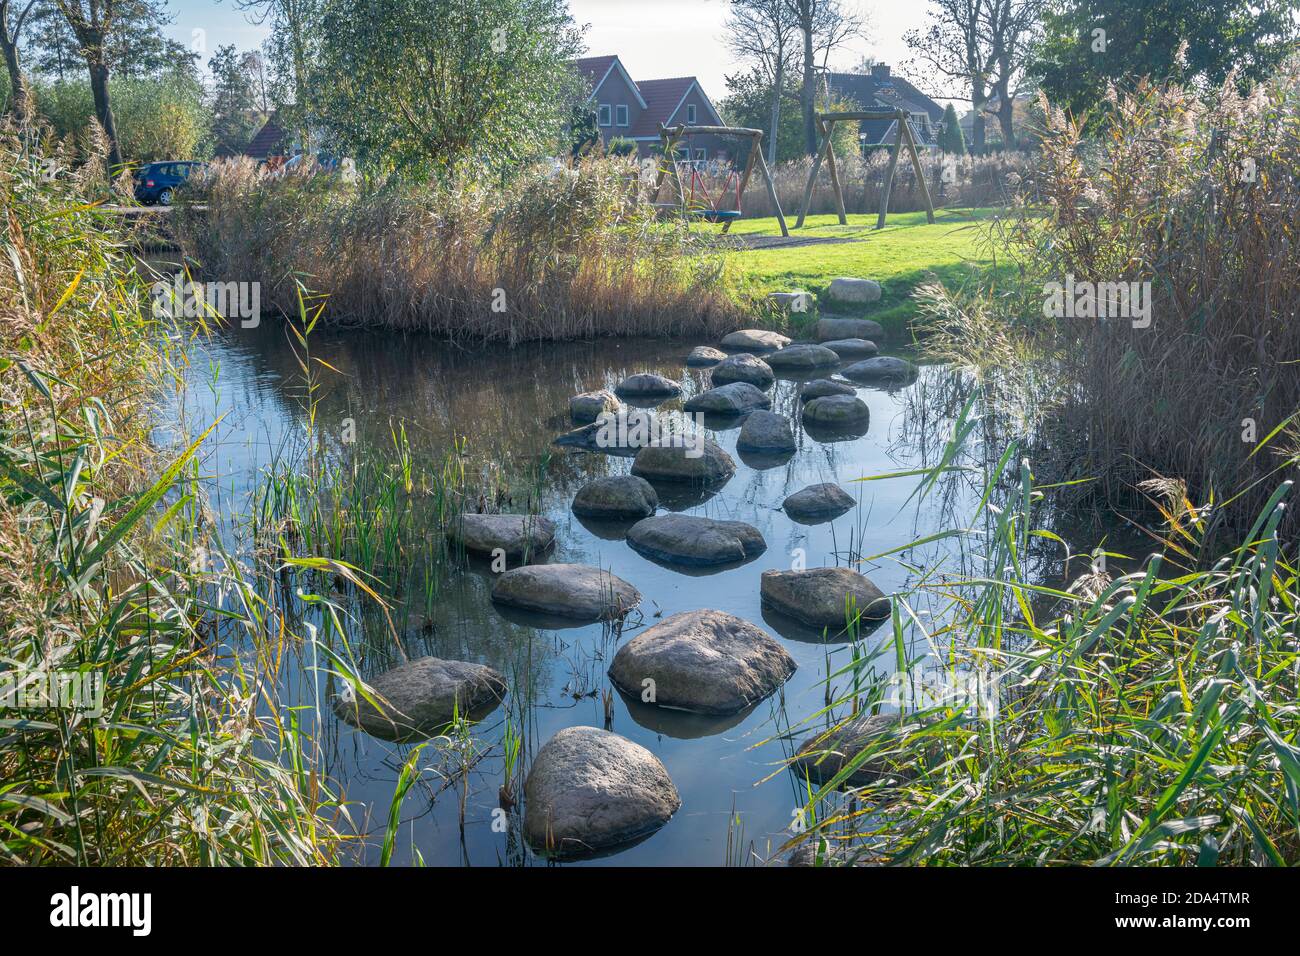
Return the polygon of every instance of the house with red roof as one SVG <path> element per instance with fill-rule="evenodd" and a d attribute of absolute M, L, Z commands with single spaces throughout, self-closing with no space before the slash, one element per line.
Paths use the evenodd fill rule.
<path fill-rule="evenodd" d="M 635 81 L 615 54 L 576 60 L 571 64 L 586 82 L 590 92 L 587 102 L 595 113 L 602 140 L 607 147 L 612 139 L 625 138 L 635 142 L 640 156 L 647 156 L 660 142 L 660 126 L 689 125 L 719 126 L 726 125 L 695 76 Z M 692 137 L 686 147 L 691 150 L 690 159 L 707 160 L 733 160 L 738 143 L 723 137 L 701 135 Z"/>

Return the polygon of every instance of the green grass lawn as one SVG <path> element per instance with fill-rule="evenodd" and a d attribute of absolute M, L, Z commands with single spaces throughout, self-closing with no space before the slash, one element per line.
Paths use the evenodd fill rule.
<path fill-rule="evenodd" d="M 849 215 L 847 225 L 840 225 L 836 215 L 809 216 L 803 229 L 793 229 L 795 216 L 787 218 L 792 236 L 832 236 L 863 240 L 859 242 L 742 251 L 733 254 L 744 291 L 756 295 L 799 288 L 816 294 L 821 313 L 870 317 L 882 323 L 892 337 L 903 337 L 916 308 L 911 293 L 932 273 L 951 288 L 993 267 L 984 239 L 986 222 L 1001 211 L 995 209 L 938 209 L 935 224 L 927 224 L 924 212 L 891 214 L 884 230 L 875 231 L 876 215 Z M 826 297 L 831 281 L 841 275 L 879 280 L 883 293 L 881 301 L 865 307 L 835 303 Z M 736 221 L 731 234 L 781 235 L 775 218 Z"/>

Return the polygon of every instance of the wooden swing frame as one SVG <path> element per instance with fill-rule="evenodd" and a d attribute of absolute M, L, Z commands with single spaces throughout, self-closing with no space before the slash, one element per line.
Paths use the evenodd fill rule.
<path fill-rule="evenodd" d="M 676 186 L 681 208 L 687 210 L 686 191 L 673 153 L 680 140 L 693 135 L 722 135 L 740 138 L 749 137 L 752 142 L 746 165 L 740 177 L 737 195 L 742 198 L 756 164 L 766 184 L 769 198 L 774 206 L 783 237 L 789 237 L 790 233 L 778 199 L 774 182 L 762 153 L 763 130 L 736 127 L 683 125 L 669 127 L 660 125 L 660 137 L 664 160 L 660 165 L 656 178 L 654 196 L 656 196 L 670 170 Z M 722 232 L 727 233 L 734 219 L 730 218 L 723 222 Z"/>
<path fill-rule="evenodd" d="M 816 114 L 816 124 L 823 141 L 813 165 L 805 189 L 802 206 L 795 227 L 802 228 L 809 209 L 817 177 L 823 162 L 827 163 L 836 198 L 840 225 L 847 224 L 844 199 L 833 147 L 833 133 L 836 122 L 857 122 L 876 120 L 896 120 L 897 131 L 882 193 L 876 229 L 884 229 L 894 176 L 902 148 L 906 145 L 926 207 L 928 223 L 935 223 L 935 213 L 916 143 L 910 127 L 910 114 L 900 109 L 882 111 L 834 112 Z"/>

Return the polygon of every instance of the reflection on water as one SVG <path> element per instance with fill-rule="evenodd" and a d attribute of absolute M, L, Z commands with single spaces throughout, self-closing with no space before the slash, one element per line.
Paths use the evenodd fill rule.
<path fill-rule="evenodd" d="M 909 393 L 951 373 L 924 367 L 918 382 L 897 393 L 858 387 L 872 414 L 865 433 L 797 431 L 798 451 L 778 457 L 736 453 L 736 421 L 709 420 L 709 435 L 737 460 L 737 473 L 710 494 L 660 487 L 661 509 L 749 522 L 763 533 L 768 550 L 743 565 L 698 574 L 637 555 L 623 540 L 628 524 L 577 519 L 568 508 L 575 491 L 590 478 L 629 473 L 631 459 L 554 447 L 551 439 L 571 428 L 566 402 L 573 393 L 611 387 L 633 372 L 656 372 L 683 383 L 683 397 L 659 404 L 657 415 L 678 415 L 683 401 L 707 385 L 708 369 L 688 369 L 683 362 L 694 343 L 616 340 L 477 350 L 397 335 L 316 333 L 311 351 L 333 371 L 322 375 L 316 428 L 327 437 L 355 427 L 354 455 L 391 450 L 393 429 L 403 426 L 416 454 L 437 462 L 451 441 L 463 436 L 469 456 L 502 473 L 540 473 L 541 511 L 558 525 L 557 543 L 547 560 L 600 565 L 631 583 L 645 596 L 640 612 L 618 627 L 545 619 L 496 606 L 489 599 L 492 571 L 475 561 L 440 584 L 435 597 L 395 611 L 407 656 L 435 655 L 487 663 L 505 675 L 512 691 L 505 704 L 473 730 L 477 757 L 462 777 L 446 779 L 434 746 L 419 758 L 430 770 L 407 797 L 394 861 L 451 865 L 537 862 L 521 849 L 517 830 L 492 826 L 502 775 L 501 741 L 507 714 L 524 729 L 523 762 L 565 725 L 605 726 L 606 695 L 613 714 L 611 729 L 647 747 L 664 762 L 682 797 L 682 810 L 649 840 L 586 864 L 723 864 L 732 810 L 743 820 L 745 842 L 763 857 L 788 838 L 801 784 L 779 768 L 805 734 L 826 725 L 828 717 L 801 724 L 826 706 L 826 679 L 848 661 L 849 645 L 824 642 L 816 631 L 762 610 L 758 583 L 764 570 L 846 564 L 850 555 L 887 553 L 971 513 L 978 489 L 959 485 L 946 495 L 908 502 L 916 479 L 854 482 L 859 477 L 919 466 L 946 440 L 952 422 L 943 411 L 909 412 Z M 718 720 L 653 709 L 612 689 L 605 672 L 621 640 L 670 614 L 701 608 L 718 609 L 754 622 L 779 638 L 799 666 L 782 690 L 740 714 Z M 206 454 L 215 508 L 241 514 L 259 473 L 303 427 L 300 370 L 282 328 L 269 324 L 194 346 L 182 410 L 196 422 L 227 415 Z M 304 705 L 303 720 L 319 720 L 333 773 L 371 838 L 362 860 L 375 862 L 395 780 L 411 748 L 377 740 L 333 718 L 327 705 L 335 687 L 322 668 L 304 660 L 284 678 L 284 697 Z M 793 523 L 779 508 L 788 494 L 821 482 L 839 482 L 859 503 L 841 518 L 815 525 Z M 401 661 L 381 614 L 358 600 L 349 620 L 368 675 Z M 887 594 L 907 587 L 937 555 L 908 550 L 860 567 Z M 773 411 L 797 417 L 797 379 L 780 376 L 772 391 Z M 889 627 L 862 637 L 866 650 L 889 638 Z M 457 790 L 468 781 L 463 840 Z"/>

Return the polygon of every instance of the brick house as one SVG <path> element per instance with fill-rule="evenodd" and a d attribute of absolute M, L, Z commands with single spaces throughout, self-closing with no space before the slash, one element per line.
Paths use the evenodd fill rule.
<path fill-rule="evenodd" d="M 695 77 L 684 77 L 634 81 L 616 55 L 578 59 L 571 64 L 586 82 L 590 92 L 587 101 L 595 114 L 603 143 L 607 146 L 615 137 L 635 141 L 639 157 L 647 156 L 659 146 L 660 125 L 726 125 Z M 691 159 L 735 161 L 738 142 L 721 137 L 700 135 L 690 139 Z"/>
<path fill-rule="evenodd" d="M 911 116 L 909 125 L 919 148 L 937 149 L 940 126 L 944 109 L 904 78 L 891 76 L 889 65 L 874 65 L 869 73 L 826 73 L 825 78 L 826 91 L 832 99 L 852 102 L 862 111 L 881 109 L 905 109 Z M 897 131 L 897 120 L 870 120 L 860 123 L 859 138 L 864 153 L 879 147 L 892 147 Z"/>

